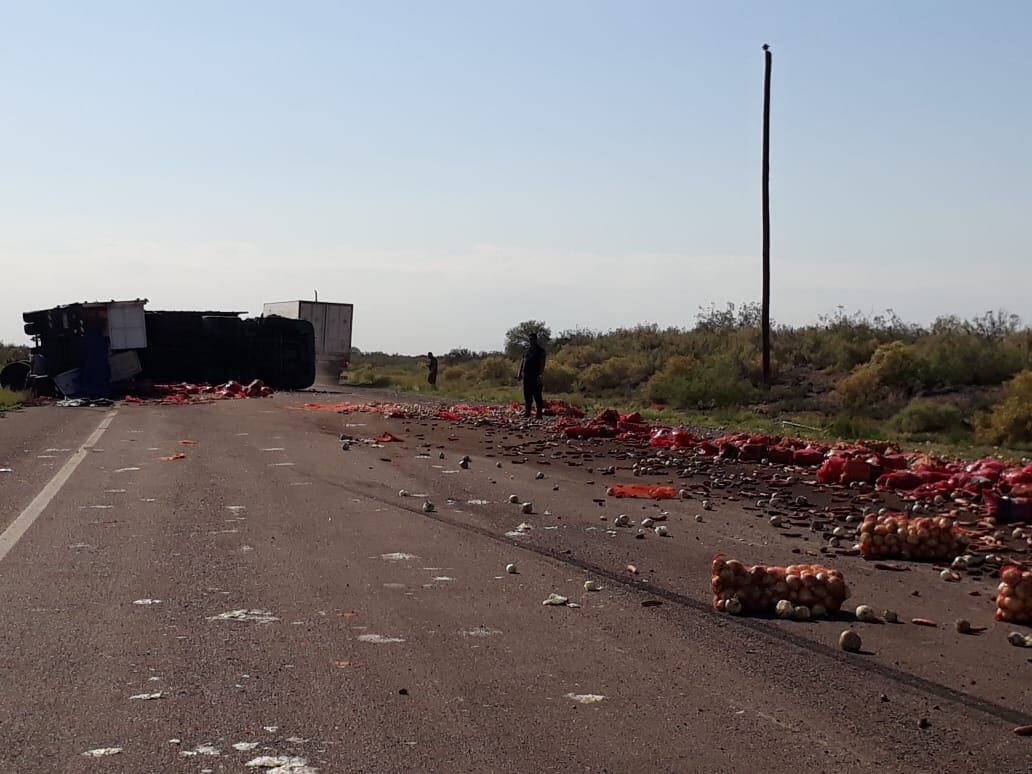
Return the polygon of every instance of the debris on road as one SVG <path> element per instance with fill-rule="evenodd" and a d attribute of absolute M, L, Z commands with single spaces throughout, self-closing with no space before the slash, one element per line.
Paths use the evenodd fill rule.
<path fill-rule="evenodd" d="M 182 757 L 192 757 L 202 755 L 212 757 L 221 756 L 221 751 L 212 745 L 208 744 L 202 744 L 204 745 L 199 745 L 192 750 L 185 750 L 178 753 Z"/>
<path fill-rule="evenodd" d="M 134 600 L 132 604 L 136 605 L 145 606 L 159 604 L 163 601 L 159 599 L 144 598 L 142 599 Z"/>
<path fill-rule="evenodd" d="M 594 694 L 585 694 L 567 693 L 565 697 L 582 704 L 593 704 L 601 702 L 606 698 L 602 695 Z"/>
<path fill-rule="evenodd" d="M 171 455 L 158 458 L 162 461 L 176 461 L 181 460 L 186 458 L 186 453 L 178 452 Z"/>
<path fill-rule="evenodd" d="M 482 626 L 476 626 L 462 631 L 461 634 L 468 637 L 485 637 L 501 635 L 503 632 L 500 630 L 492 629 Z"/>
<path fill-rule="evenodd" d="M 229 611 L 207 618 L 208 621 L 254 622 L 264 624 L 281 620 L 269 611 L 257 609 L 238 609 Z"/>
<path fill-rule="evenodd" d="M 219 385 L 182 383 L 174 384 L 156 384 L 149 390 L 136 394 L 127 394 L 124 398 L 125 402 L 138 404 L 151 403 L 176 404 L 189 404 L 204 403 L 216 400 L 223 400 L 268 397 L 274 394 L 274 390 L 264 385 L 261 380 L 255 379 L 246 386 L 234 380 Z"/>
<path fill-rule="evenodd" d="M 431 501 L 427 500 L 422 504 L 422 511 L 425 513 L 432 513 L 436 511 L 436 507 Z"/>
<path fill-rule="evenodd" d="M 592 580 L 584 581 L 584 587 L 585 591 L 593 592 L 600 591 L 601 587 L 597 581 Z"/>
<path fill-rule="evenodd" d="M 259 746 L 259 742 L 239 742 L 231 745 L 234 749 L 238 751 L 245 752 L 250 751 L 255 749 Z"/>
<path fill-rule="evenodd" d="M 105 757 L 119 754 L 123 752 L 123 748 L 119 747 L 105 747 L 101 748 L 97 748 L 83 752 L 81 756 L 96 758 Z"/>
<path fill-rule="evenodd" d="M 1024 634 L 1015 631 L 1008 634 L 1008 642 L 1012 645 L 1018 647 L 1032 648 L 1032 634 Z"/>
<path fill-rule="evenodd" d="M 403 638 L 388 636 L 377 634 L 361 634 L 356 638 L 361 642 L 381 644 L 401 643 L 406 641 Z"/>
<path fill-rule="evenodd" d="M 506 565 L 506 572 L 509 574 L 517 574 L 518 570 L 517 571 L 517 566 L 514 562 Z"/>
<path fill-rule="evenodd" d="M 275 774 L 309 774 L 317 770 L 308 766 L 305 758 L 294 756 L 278 756 L 260 756 L 253 759 L 244 764 L 247 768 L 259 768 L 272 770 Z"/>
<path fill-rule="evenodd" d="M 677 491 L 675 487 L 639 484 L 626 484 L 622 485 L 610 485 L 606 491 L 607 496 L 618 498 L 658 499 L 677 499 Z"/>
<path fill-rule="evenodd" d="M 542 605 L 549 606 L 567 606 L 570 600 L 566 597 L 553 592 L 554 593 L 550 593 L 549 597 L 542 602 Z"/>
<path fill-rule="evenodd" d="M 416 555 L 403 552 L 394 552 L 390 553 L 381 554 L 380 558 L 385 561 L 410 561 L 420 558 Z"/>
<path fill-rule="evenodd" d="M 154 693 L 143 693 L 130 696 L 130 700 L 142 700 L 142 701 L 163 699 L 163 692 L 156 692 Z"/>

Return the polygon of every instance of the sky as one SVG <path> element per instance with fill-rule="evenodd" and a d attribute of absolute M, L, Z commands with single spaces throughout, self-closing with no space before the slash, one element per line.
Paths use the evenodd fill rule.
<path fill-rule="evenodd" d="M 83 300 L 147 298 L 149 309 L 224 309 L 260 313 L 263 302 L 312 297 L 355 304 L 354 344 L 361 349 L 411 353 L 501 347 L 506 329 L 525 319 L 545 320 L 553 329 L 692 325 L 699 306 L 759 300 L 761 290 L 760 165 L 764 42 L 772 47 L 772 315 L 778 323 L 807 323 L 838 307 L 869 313 L 891 308 L 910 321 L 1003 308 L 1032 321 L 1032 111 L 1031 2 L 669 2 L 588 0 L 307 2 L 2 2 L 0 6 L 0 329 L 0 340 L 25 343 L 20 312 Z"/>

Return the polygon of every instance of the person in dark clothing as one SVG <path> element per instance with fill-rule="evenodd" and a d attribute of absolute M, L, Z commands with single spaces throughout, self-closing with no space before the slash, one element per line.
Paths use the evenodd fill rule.
<path fill-rule="evenodd" d="M 427 362 L 428 372 L 427 381 L 433 389 L 436 389 L 436 385 L 438 372 L 438 360 L 431 351 L 427 353 Z"/>
<path fill-rule="evenodd" d="M 536 403 L 536 416 L 540 419 L 543 415 L 543 376 L 547 354 L 539 344 L 535 333 L 531 333 L 528 337 L 529 341 L 528 346 L 523 356 L 518 378 L 522 379 L 525 404 L 525 417 L 531 417 L 532 406 Z"/>

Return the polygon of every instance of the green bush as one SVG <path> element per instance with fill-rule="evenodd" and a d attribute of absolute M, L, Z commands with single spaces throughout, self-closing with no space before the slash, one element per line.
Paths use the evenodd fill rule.
<path fill-rule="evenodd" d="M 868 362 L 857 368 L 837 385 L 836 392 L 846 405 L 855 408 L 867 406 L 880 400 L 893 393 L 909 394 L 921 386 L 921 365 L 912 347 L 899 340 L 878 346 Z"/>
<path fill-rule="evenodd" d="M 664 371 L 654 376 L 647 385 L 646 394 L 651 400 L 668 404 L 680 408 L 704 408 L 746 404 L 755 401 L 759 396 L 759 390 L 741 373 L 741 367 L 727 361 L 711 361 L 687 370 Z"/>
<path fill-rule="evenodd" d="M 350 385 L 356 386 L 376 388 L 384 388 L 392 386 L 392 380 L 390 376 L 376 372 L 373 366 L 369 366 L 352 369 L 347 375 L 347 380 Z"/>
<path fill-rule="evenodd" d="M 11 361 L 15 361 L 30 360 L 30 355 L 29 348 L 21 345 L 6 344 L 0 341 L 0 367 Z"/>
<path fill-rule="evenodd" d="M 958 407 L 952 404 L 923 401 L 915 401 L 904 408 L 893 417 L 892 424 L 898 430 L 904 433 L 914 435 L 954 431 L 963 427 L 964 421 L 964 415 Z"/>
<path fill-rule="evenodd" d="M 1022 445 L 1032 442 L 1032 371 L 1025 370 L 1005 385 L 1004 400 L 982 417 L 979 423 L 976 437 L 984 443 L 997 444 Z"/>
<path fill-rule="evenodd" d="M 492 356 L 481 361 L 479 365 L 479 377 L 485 382 L 496 385 L 513 383 L 519 368 L 510 360 L 501 356 Z"/>
<path fill-rule="evenodd" d="M 828 434 L 833 437 L 860 440 L 876 440 L 884 437 L 880 427 L 869 419 L 848 414 L 844 414 L 836 417 L 829 423 L 825 429 Z"/>
<path fill-rule="evenodd" d="M 602 363 L 612 357 L 605 349 L 598 345 L 588 344 L 570 344 L 560 349 L 551 359 L 557 363 L 575 369 L 583 369 L 589 366 Z"/>
<path fill-rule="evenodd" d="M 441 379 L 445 382 L 459 382 L 468 380 L 473 373 L 472 369 L 464 365 L 446 366 L 441 372 Z"/>
<path fill-rule="evenodd" d="M 604 362 L 591 365 L 584 370 L 580 376 L 579 382 L 582 387 L 590 392 L 603 392 L 615 390 L 622 387 L 627 388 L 631 387 L 631 377 L 634 365 L 629 357 L 612 357 Z"/>
<path fill-rule="evenodd" d="M 17 407 L 28 397 L 27 393 L 19 391 L 15 391 L 5 388 L 0 388 L 0 411 Z"/>
<path fill-rule="evenodd" d="M 1023 367 L 1024 353 L 1017 347 L 1005 341 L 989 339 L 970 333 L 947 331 L 932 335 L 917 342 L 912 349 L 920 365 L 920 386 L 926 389 L 939 388 L 952 388 L 967 385 L 998 385 L 1015 375 Z"/>
<path fill-rule="evenodd" d="M 547 366 L 544 375 L 544 389 L 550 393 L 567 393 L 573 391 L 579 373 L 573 369 L 558 365 L 551 366 Z"/>

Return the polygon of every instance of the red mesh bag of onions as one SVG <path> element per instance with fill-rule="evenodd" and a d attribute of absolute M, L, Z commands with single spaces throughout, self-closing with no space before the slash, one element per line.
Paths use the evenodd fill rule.
<path fill-rule="evenodd" d="M 880 516 L 867 515 L 860 528 L 860 553 L 867 559 L 895 558 L 937 560 L 952 559 L 963 553 L 965 543 L 951 519 L 944 517 L 931 517 L 909 518 L 901 514 L 885 514 Z"/>
<path fill-rule="evenodd" d="M 1019 567 L 1014 565 L 1007 565 L 1001 569 L 1001 582 L 998 587 L 996 600 L 997 604 L 996 619 L 1002 621 L 1014 623 L 1032 624 L 1032 570 L 1023 570 Z"/>
<path fill-rule="evenodd" d="M 736 560 L 725 560 L 721 554 L 712 560 L 711 579 L 714 609 L 733 614 L 775 612 L 783 617 L 803 618 L 816 617 L 838 610 L 851 594 L 840 571 L 813 564 L 803 564 L 786 566 L 748 565 Z"/>

